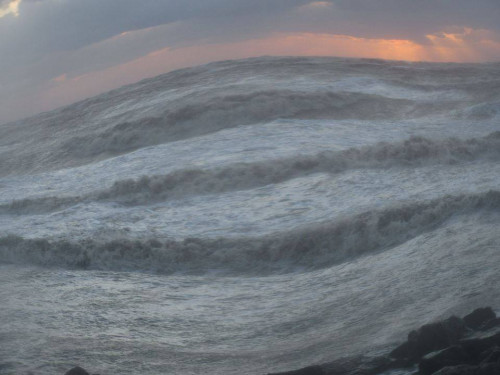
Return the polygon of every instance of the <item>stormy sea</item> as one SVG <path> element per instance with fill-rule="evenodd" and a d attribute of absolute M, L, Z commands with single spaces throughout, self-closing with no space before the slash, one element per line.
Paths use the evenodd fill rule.
<path fill-rule="evenodd" d="M 291 370 L 350 356 L 383 354 L 405 339 L 409 329 L 454 314 L 462 315 L 483 304 L 500 309 L 500 63 L 471 64 L 417 63 L 365 59 L 264 57 L 235 61 L 225 61 L 177 71 L 146 80 L 34 117 L 0 126 L 0 374 L 61 374 L 76 364 L 101 374 L 260 374 Z"/>

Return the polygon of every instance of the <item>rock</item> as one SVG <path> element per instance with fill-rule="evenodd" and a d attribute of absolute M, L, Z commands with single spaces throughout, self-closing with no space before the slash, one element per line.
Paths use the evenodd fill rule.
<path fill-rule="evenodd" d="M 489 330 L 493 328 L 498 327 L 500 326 L 500 317 L 496 317 L 496 318 L 489 320 L 483 324 L 479 327 L 479 330 Z"/>
<path fill-rule="evenodd" d="M 409 358 L 410 347 L 408 341 L 406 341 L 397 347 L 393 350 L 389 354 L 392 358 L 401 359 Z"/>
<path fill-rule="evenodd" d="M 494 312 L 491 307 L 487 307 L 483 308 L 479 308 L 464 317 L 463 320 L 467 326 L 475 330 L 479 329 L 483 324 L 487 323 L 487 322 L 496 318 L 496 314 Z"/>
<path fill-rule="evenodd" d="M 481 364 L 479 367 L 478 375 L 499 375 L 500 373 L 500 364 L 496 363 L 489 363 L 485 364 Z"/>
<path fill-rule="evenodd" d="M 500 365 L 496 364 L 485 364 L 487 365 L 476 366 L 462 365 L 460 366 L 446 367 L 434 373 L 433 375 L 500 375 Z"/>
<path fill-rule="evenodd" d="M 465 324 L 462 319 L 453 316 L 445 320 L 425 325 L 415 331 L 409 333 L 407 342 L 401 345 L 391 352 L 390 356 L 399 359 L 407 358 L 415 362 L 419 360 L 422 356 L 431 352 L 443 349 L 449 346 L 457 344 L 460 339 L 465 334 Z"/>
<path fill-rule="evenodd" d="M 478 367 L 476 366 L 462 365 L 458 366 L 455 366 L 442 368 L 442 369 L 434 373 L 433 375 L 478 375 Z"/>
<path fill-rule="evenodd" d="M 480 358 L 481 364 L 492 363 L 499 363 L 500 365 L 500 348 L 499 346 L 495 346 L 491 348 L 482 353 L 481 352 Z"/>
<path fill-rule="evenodd" d="M 479 335 L 466 339 L 460 341 L 460 344 L 463 348 L 473 360 L 479 362 L 482 353 L 496 346 L 500 346 L 500 332 L 494 332 L 492 333 L 487 333 Z"/>
<path fill-rule="evenodd" d="M 422 358 L 419 364 L 419 370 L 421 375 L 430 375 L 444 367 L 450 366 L 454 366 L 466 364 L 472 364 L 471 359 L 461 346 L 453 346 L 442 350 L 431 353 L 427 355 Z"/>
<path fill-rule="evenodd" d="M 75 367 L 66 372 L 65 375 L 90 375 L 87 371 L 82 368 L 78 366 L 76 367 Z"/>

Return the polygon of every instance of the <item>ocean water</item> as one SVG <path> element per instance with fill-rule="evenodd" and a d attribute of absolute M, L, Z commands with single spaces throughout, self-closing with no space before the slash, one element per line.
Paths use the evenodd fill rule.
<path fill-rule="evenodd" d="M 408 331 L 430 321 L 488 304 L 499 312 L 500 308 L 500 64 L 430 64 L 361 59 L 271 57 L 215 63 L 158 76 L 45 114 L 0 126 L 0 374 L 57 374 L 77 364 L 100 374 L 262 374 L 293 369 L 355 355 L 384 353 L 405 339 Z"/>

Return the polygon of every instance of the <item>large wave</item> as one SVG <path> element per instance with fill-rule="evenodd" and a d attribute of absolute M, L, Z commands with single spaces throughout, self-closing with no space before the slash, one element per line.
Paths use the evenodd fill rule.
<path fill-rule="evenodd" d="M 14 123 L 0 126 L 0 175 L 36 172 L 81 165 L 148 146 L 201 135 L 236 126 L 270 121 L 280 118 L 392 120 L 438 116 L 476 120 L 492 118 L 498 114 L 499 89 L 499 64 L 468 65 L 464 64 L 415 64 L 374 60 L 315 58 L 263 58 L 215 63 L 170 73 L 115 90 L 70 106 Z"/>
<path fill-rule="evenodd" d="M 113 155 L 134 150 L 142 147 L 189 138 L 236 126 L 270 121 L 280 118 L 294 119 L 299 118 L 316 119 L 320 118 L 341 119 L 400 119 L 406 116 L 417 117 L 438 111 L 442 112 L 453 107 L 449 104 L 417 103 L 410 100 L 368 94 L 347 92 L 301 92 L 289 90 L 270 90 L 211 97 L 170 110 L 158 117 L 150 117 L 136 121 L 120 123 L 101 133 L 71 139 L 62 146 L 62 154 L 72 153 L 76 157 L 93 157 L 104 153 Z"/>
<path fill-rule="evenodd" d="M 327 151 L 312 155 L 301 155 L 288 158 L 248 163 L 239 163 L 212 169 L 181 169 L 166 175 L 144 176 L 140 178 L 116 181 L 110 188 L 88 194 L 84 196 L 28 198 L 0 205 L 0 214 L 28 214 L 48 212 L 61 209 L 80 203 L 94 201 L 112 201 L 130 205 L 146 204 L 194 195 L 213 194 L 254 188 L 320 172 L 327 173 L 340 173 L 350 169 L 370 168 L 411 167 L 433 164 L 450 164 L 473 161 L 481 157 L 497 161 L 500 157 L 500 132 L 495 132 L 483 137 L 464 140 L 453 138 L 437 140 L 421 137 L 412 137 L 404 141 L 395 143 L 382 142 L 374 145 L 340 151 Z"/>
<path fill-rule="evenodd" d="M 135 120 L 127 120 L 88 131 L 60 132 L 58 140 L 51 140 L 49 149 L 44 150 L 35 157 L 32 148 L 41 147 L 37 144 L 17 151 L 17 158 L 6 158 L 0 170 L 5 173 L 21 170 L 33 171 L 46 166 L 64 167 L 82 164 L 136 150 L 143 147 L 191 138 L 238 126 L 270 121 L 280 118 L 384 119 L 391 118 L 401 118 L 411 112 L 425 114 L 432 112 L 431 106 L 443 110 L 442 105 L 438 106 L 434 103 L 420 106 L 410 100 L 393 98 L 361 93 L 320 91 L 316 92 L 303 92 L 291 90 L 273 90 L 245 91 L 241 88 L 234 93 L 221 95 L 212 93 L 198 94 L 196 98 L 183 98 L 166 102 L 162 111 L 155 116 L 145 116 Z M 44 143 L 44 138 L 40 138 L 40 145 Z M 52 133 L 55 129 L 46 129 Z M 26 142 L 20 140 L 19 145 Z"/>
<path fill-rule="evenodd" d="M 379 251 L 398 245 L 425 232 L 435 229 L 453 215 L 469 213 L 484 209 L 498 210 L 500 206 L 500 191 L 490 191 L 485 193 L 448 196 L 429 201 L 409 203 L 378 211 L 370 211 L 350 217 L 339 218 L 333 221 L 260 237 L 220 238 L 216 239 L 188 238 L 181 241 L 159 240 L 155 238 L 138 240 L 124 238 L 102 241 L 89 238 L 78 242 L 68 240 L 28 239 L 11 235 L 0 238 L 0 263 L 32 264 L 53 267 L 65 267 L 104 270 L 130 270 L 147 272 L 203 274 L 209 272 L 218 272 L 222 274 L 258 275 L 318 269 L 330 266 L 370 252 Z"/>

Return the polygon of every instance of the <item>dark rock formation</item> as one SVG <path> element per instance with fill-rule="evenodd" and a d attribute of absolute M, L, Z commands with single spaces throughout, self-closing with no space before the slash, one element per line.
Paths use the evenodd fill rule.
<path fill-rule="evenodd" d="M 453 316 L 443 321 L 424 325 L 417 330 L 409 333 L 407 342 L 394 349 L 390 354 L 391 357 L 399 359 L 408 359 L 414 361 L 419 359 L 424 355 L 437 350 L 443 349 L 451 345 L 457 344 L 460 339 L 464 334 L 466 330 L 464 321 L 457 317 Z"/>
<path fill-rule="evenodd" d="M 476 330 L 480 328 L 484 324 L 491 320 L 496 319 L 496 316 L 494 312 L 489 306 L 485 308 L 479 308 L 475 310 L 471 313 L 465 316 L 463 319 L 466 325 L 471 328 Z"/>
<path fill-rule="evenodd" d="M 499 363 L 500 365 L 500 347 L 498 346 L 494 346 L 481 354 L 480 357 L 481 364 L 488 363 Z"/>
<path fill-rule="evenodd" d="M 491 332 L 488 331 L 484 333 L 474 335 L 461 341 L 460 344 L 468 354 L 472 357 L 475 362 L 480 361 L 482 354 L 488 350 L 496 346 L 500 346 L 500 330 L 495 330 Z"/>
<path fill-rule="evenodd" d="M 488 330 L 498 326 L 500 326 L 500 317 L 496 317 L 496 318 L 490 320 L 481 325 L 479 329 L 482 330 Z"/>
<path fill-rule="evenodd" d="M 66 372 L 65 375 L 90 375 L 87 371 L 82 368 L 78 366 L 76 367 L 75 367 Z"/>
<path fill-rule="evenodd" d="M 472 362 L 471 359 L 461 346 L 452 346 L 447 348 L 440 351 L 431 353 L 427 355 L 422 358 L 419 364 L 419 373 L 422 375 L 430 375 L 434 373 L 443 367 L 460 365 L 464 364 L 469 364 Z"/>
<path fill-rule="evenodd" d="M 500 366 L 496 364 L 488 364 L 484 365 L 477 366 L 463 365 L 450 367 L 446 367 L 434 373 L 433 375 L 500 375 Z"/>
<path fill-rule="evenodd" d="M 458 365 L 460 366 L 447 367 L 443 368 L 440 370 L 434 373 L 433 375 L 478 375 L 477 372 L 477 367 L 475 366 L 463 365 Z"/>

